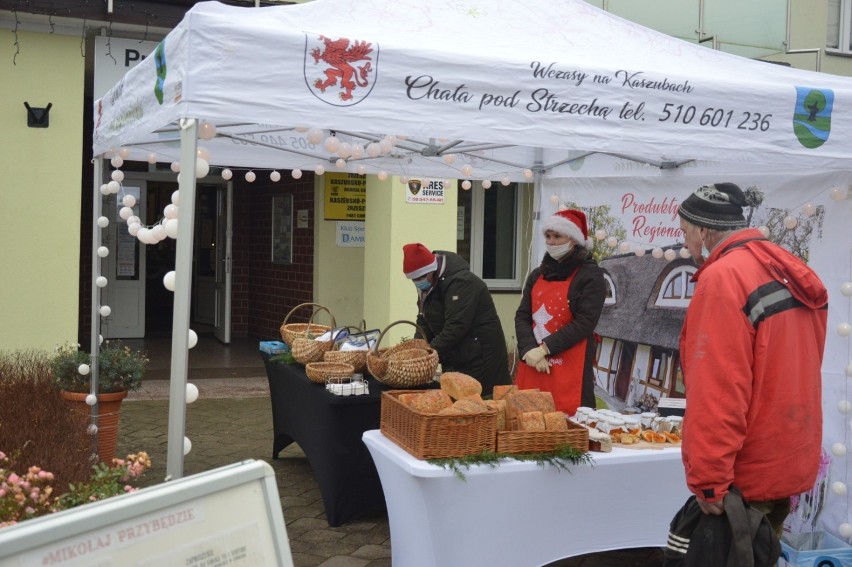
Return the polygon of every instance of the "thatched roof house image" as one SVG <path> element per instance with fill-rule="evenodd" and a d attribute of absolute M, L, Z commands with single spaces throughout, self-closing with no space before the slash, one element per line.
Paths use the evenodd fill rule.
<path fill-rule="evenodd" d="M 692 260 L 683 258 L 678 255 L 672 261 L 647 253 L 642 256 L 627 254 L 612 256 L 602 259 L 599 264 L 604 270 L 608 288 L 606 303 L 596 330 L 603 340 L 599 343 L 596 370 L 597 390 L 610 405 L 620 409 L 627 407 L 639 407 L 648 411 L 660 397 L 684 397 L 683 378 L 678 355 L 679 337 L 687 306 L 694 290 L 694 284 L 690 280 L 697 268 Z M 682 245 L 670 248 L 679 253 Z"/>

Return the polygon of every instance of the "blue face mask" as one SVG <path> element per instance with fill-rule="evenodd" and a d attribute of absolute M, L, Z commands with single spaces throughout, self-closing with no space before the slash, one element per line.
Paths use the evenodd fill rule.
<path fill-rule="evenodd" d="M 702 237 L 702 247 L 700 253 L 701 259 L 702 257 L 702 262 L 707 260 L 710 254 L 710 250 L 706 247 L 704 239 Z"/>
<path fill-rule="evenodd" d="M 423 291 L 425 292 L 430 290 L 432 286 L 431 281 L 430 283 L 427 279 L 422 281 L 414 282 L 414 284 L 418 290 Z"/>

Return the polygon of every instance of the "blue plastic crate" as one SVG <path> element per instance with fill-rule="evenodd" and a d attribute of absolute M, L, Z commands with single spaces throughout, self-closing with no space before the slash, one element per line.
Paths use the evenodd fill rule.
<path fill-rule="evenodd" d="M 797 534 L 785 534 L 781 541 L 782 553 L 778 563 L 778 567 L 852 567 L 852 548 L 848 544 L 827 532 L 810 532 Z"/>

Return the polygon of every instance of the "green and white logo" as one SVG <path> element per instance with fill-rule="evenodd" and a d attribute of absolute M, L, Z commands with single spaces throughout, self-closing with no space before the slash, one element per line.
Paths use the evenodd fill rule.
<path fill-rule="evenodd" d="M 824 144 L 829 138 L 831 126 L 831 114 L 833 106 L 834 94 L 831 89 L 819 89 L 796 86 L 797 98 L 793 121 L 794 132 L 799 142 L 805 147 L 811 149 L 817 148 Z"/>

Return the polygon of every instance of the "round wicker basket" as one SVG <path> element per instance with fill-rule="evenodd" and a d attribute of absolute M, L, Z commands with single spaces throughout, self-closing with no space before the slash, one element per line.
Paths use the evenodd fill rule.
<path fill-rule="evenodd" d="M 407 341 L 383 351 L 379 347 L 383 338 L 392 326 L 402 323 L 406 323 L 414 326 L 422 336 L 426 336 L 417 324 L 409 321 L 400 320 L 388 325 L 381 333 L 374 349 L 367 354 L 367 369 L 379 381 L 390 386 L 400 388 L 407 388 L 426 384 L 433 380 L 439 361 L 437 352 L 423 339 L 414 339 Z"/>
<path fill-rule="evenodd" d="M 294 307 L 286 316 L 280 328 L 280 332 L 283 342 L 292 347 L 296 338 L 307 338 L 309 335 L 314 336 L 321 335 L 337 326 L 336 321 L 330 311 L 324 306 L 313 303 L 303 303 Z M 298 310 L 305 307 L 315 307 L 307 323 L 287 323 L 291 316 Z M 331 326 L 324 325 L 313 323 L 313 317 L 320 311 L 325 311 L 329 316 L 331 320 Z"/>
<path fill-rule="evenodd" d="M 350 364 L 331 362 L 312 362 L 305 365 L 307 376 L 313 383 L 324 384 L 331 378 L 350 378 L 354 372 L 354 367 Z"/>

